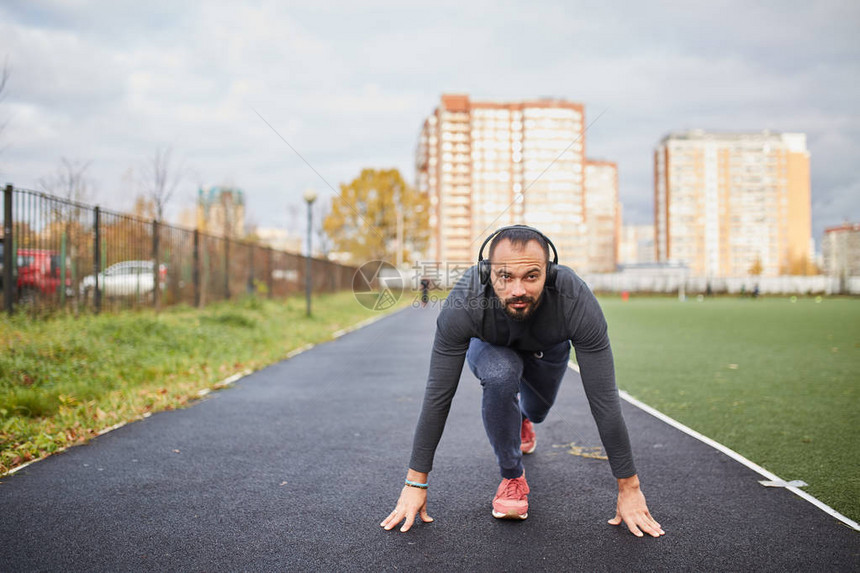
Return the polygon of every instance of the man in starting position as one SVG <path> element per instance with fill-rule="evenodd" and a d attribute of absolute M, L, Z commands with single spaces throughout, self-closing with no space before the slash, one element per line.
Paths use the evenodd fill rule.
<path fill-rule="evenodd" d="M 569 268 L 559 265 L 555 246 L 538 230 L 522 225 L 501 228 L 485 240 L 479 252 L 478 264 L 470 268 L 451 291 L 438 318 L 425 397 L 414 438 L 410 466 L 397 505 L 381 524 L 388 531 L 405 519 L 401 531 L 409 531 L 417 513 L 424 522 L 433 521 L 427 512 L 428 476 L 465 360 L 483 387 L 482 415 L 485 428 L 499 464 L 502 479 L 492 503 L 492 513 L 495 518 L 524 519 L 528 516 L 528 489 L 521 456 L 534 452 L 537 443 L 533 424 L 543 421 L 554 401 L 568 364 L 571 343 L 575 349 L 585 392 L 618 487 L 616 514 L 608 523 L 618 525 L 623 521 L 636 536 L 665 534 L 658 523 L 650 516 L 633 462 L 627 430 L 621 412 L 606 322 L 598 303 L 584 282 Z M 483 250 L 490 241 L 488 260 L 483 260 Z"/>

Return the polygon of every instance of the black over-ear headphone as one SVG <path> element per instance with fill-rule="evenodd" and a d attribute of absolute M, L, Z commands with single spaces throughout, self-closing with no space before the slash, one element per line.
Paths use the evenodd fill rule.
<path fill-rule="evenodd" d="M 525 225 L 512 225 L 499 228 L 487 237 L 480 247 L 477 266 L 481 284 L 489 284 L 491 279 L 491 261 L 483 259 L 483 251 L 486 245 L 501 232 L 513 229 L 520 229 L 532 231 L 544 239 L 553 252 L 553 260 L 547 262 L 545 286 L 550 286 L 554 285 L 557 274 L 558 258 L 557 250 L 551 240 L 538 230 L 532 227 Z"/>

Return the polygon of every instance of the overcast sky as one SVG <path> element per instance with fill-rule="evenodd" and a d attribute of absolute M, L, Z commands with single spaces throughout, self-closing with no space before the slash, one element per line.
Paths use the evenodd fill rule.
<path fill-rule="evenodd" d="M 771 2 L 723 1 L 654 3 L 437 1 L 420 4 L 401 1 L 325 2 L 246 2 L 244 7 L 221 7 L 209 2 L 5 1 L 0 7 L 0 58 L 5 58 L 12 73 L 0 109 L 0 178 L 17 186 L 37 188 L 39 180 L 54 173 L 62 158 L 91 163 L 88 173 L 95 187 L 94 200 L 115 209 L 129 209 L 137 190 L 134 175 L 159 146 L 171 146 L 187 173 L 170 212 L 192 205 L 198 185 L 231 183 L 245 190 L 250 218 L 260 226 L 290 226 L 289 205 L 300 205 L 303 189 L 313 186 L 325 197 L 367 167 L 398 167 L 409 181 L 414 181 L 413 155 L 421 124 L 445 92 L 465 92 L 477 99 L 523 99 L 552 96 L 585 103 L 587 123 L 598 117 L 586 135 L 586 155 L 618 162 L 625 224 L 653 222 L 653 148 L 668 131 L 691 129 L 806 132 L 811 155 L 813 232 L 818 245 L 824 228 L 847 220 L 860 221 L 860 2 Z M 322 179 L 257 116 L 258 112 L 316 169 Z"/>

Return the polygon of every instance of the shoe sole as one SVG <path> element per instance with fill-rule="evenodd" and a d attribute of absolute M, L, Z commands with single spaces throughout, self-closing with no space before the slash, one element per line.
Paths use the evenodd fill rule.
<path fill-rule="evenodd" d="M 523 454 L 532 454 L 536 449 L 536 442 L 530 449 L 526 450 L 521 450 Z"/>
<path fill-rule="evenodd" d="M 522 514 L 517 513 L 515 510 L 511 510 L 506 513 L 498 512 L 494 509 L 492 512 L 493 517 L 500 519 L 507 519 L 524 520 L 528 517 L 528 513 Z"/>

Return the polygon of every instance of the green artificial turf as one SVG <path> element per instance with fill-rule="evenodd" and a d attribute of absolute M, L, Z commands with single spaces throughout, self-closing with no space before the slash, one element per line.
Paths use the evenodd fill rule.
<path fill-rule="evenodd" d="M 860 300 L 840 298 L 719 298 L 692 299 L 633 297 L 628 303 L 608 296 L 601 299 L 614 351 L 619 388 L 703 434 L 723 444 L 786 480 L 801 479 L 810 485 L 803 489 L 856 521 L 860 516 Z"/>

